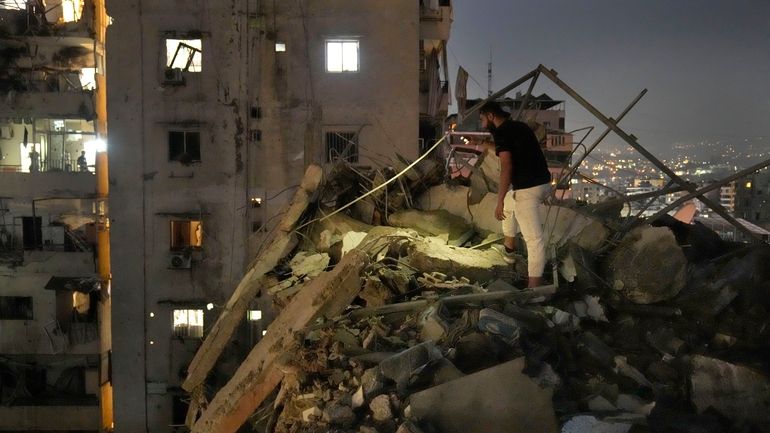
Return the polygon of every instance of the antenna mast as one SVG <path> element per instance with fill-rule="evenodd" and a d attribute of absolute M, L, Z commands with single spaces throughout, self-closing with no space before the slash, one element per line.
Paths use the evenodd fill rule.
<path fill-rule="evenodd" d="M 490 45 L 490 52 L 488 66 L 488 96 L 492 96 L 492 48 Z"/>

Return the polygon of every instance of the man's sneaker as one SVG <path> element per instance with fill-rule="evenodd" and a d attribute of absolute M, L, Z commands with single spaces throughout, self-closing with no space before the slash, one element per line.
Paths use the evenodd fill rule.
<path fill-rule="evenodd" d="M 514 252 L 508 252 L 504 245 L 498 244 L 494 244 L 491 248 L 498 252 L 502 257 L 505 262 L 509 264 L 512 264 L 516 262 L 516 257 Z"/>

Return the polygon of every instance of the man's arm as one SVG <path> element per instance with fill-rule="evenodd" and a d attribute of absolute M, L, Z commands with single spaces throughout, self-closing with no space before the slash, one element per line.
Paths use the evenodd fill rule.
<path fill-rule="evenodd" d="M 512 177 L 513 167 L 512 156 L 512 152 L 508 151 L 502 151 L 498 154 L 500 162 L 500 177 L 498 189 L 498 201 L 495 213 L 496 218 L 501 221 L 506 218 L 503 213 L 504 201 L 505 196 L 510 188 Z"/>

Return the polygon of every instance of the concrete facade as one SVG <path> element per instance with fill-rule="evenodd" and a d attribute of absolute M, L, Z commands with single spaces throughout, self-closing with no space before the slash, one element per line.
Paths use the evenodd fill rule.
<path fill-rule="evenodd" d="M 108 13 L 114 20 L 108 31 L 110 187 L 112 258 L 112 305 L 113 377 L 115 388 L 115 432 L 168 432 L 184 418 L 179 385 L 201 340 L 198 336 L 175 337 L 174 310 L 202 310 L 204 332 L 214 323 L 221 307 L 232 293 L 265 233 L 271 228 L 308 164 L 328 162 L 328 133 L 352 133 L 359 164 L 387 164 L 394 155 L 417 158 L 419 120 L 430 117 L 429 109 L 420 106 L 421 76 L 421 17 L 429 6 L 414 0 L 396 0 L 380 4 L 350 0 L 275 2 L 244 0 L 225 2 L 115 0 L 107 2 Z M 221 387 L 271 318 L 268 299 L 259 299 L 251 307 L 263 311 L 262 323 L 244 325 L 211 374 L 209 387 Z M 358 45 L 357 71 L 327 72 L 328 41 L 355 41 Z M 176 228 L 178 224 L 201 224 L 200 245 L 175 245 Z M 196 67 L 181 66 L 168 54 L 170 41 L 187 41 L 182 49 Z M 439 13 L 430 37 L 437 37 L 452 15 L 436 2 Z M 184 156 L 176 158 L 171 141 L 184 137 Z M 435 57 L 445 45 L 431 42 L 430 53 Z M 200 45 L 200 52 L 184 47 Z"/>

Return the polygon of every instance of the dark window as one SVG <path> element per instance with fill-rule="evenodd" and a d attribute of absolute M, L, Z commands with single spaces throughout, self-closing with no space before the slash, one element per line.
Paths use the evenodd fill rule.
<path fill-rule="evenodd" d="M 187 164 L 201 161 L 200 146 L 200 132 L 196 131 L 168 131 L 169 161 L 178 161 Z"/>
<path fill-rule="evenodd" d="M 32 320 L 33 318 L 32 297 L 4 296 L 0 296 L 0 320 Z"/>
<path fill-rule="evenodd" d="M 26 217 L 22 217 L 22 225 L 23 243 L 24 249 L 38 249 L 42 244 L 42 217 Z"/>
<path fill-rule="evenodd" d="M 564 117 L 560 117 L 559 120 L 559 130 L 564 131 L 565 129 L 565 119 Z"/>
<path fill-rule="evenodd" d="M 338 159 L 342 159 L 348 162 L 358 162 L 358 146 L 356 133 L 351 131 L 330 131 L 325 133 L 326 162 L 331 162 Z"/>

